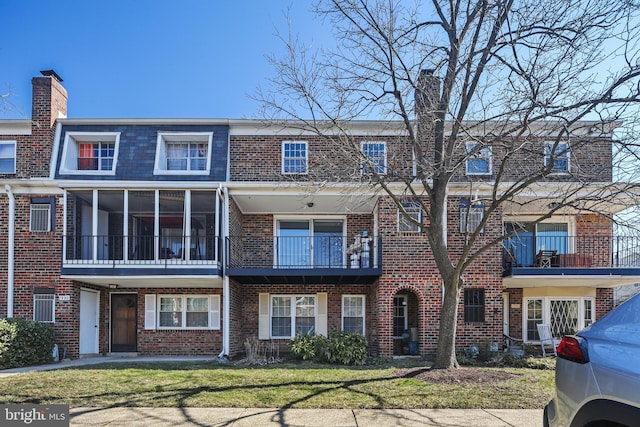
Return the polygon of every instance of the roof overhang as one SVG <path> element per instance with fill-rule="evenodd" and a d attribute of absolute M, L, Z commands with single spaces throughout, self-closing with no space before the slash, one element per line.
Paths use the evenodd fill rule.
<path fill-rule="evenodd" d="M 371 186 L 357 184 L 351 185 L 337 185 L 314 183 L 291 184 L 290 183 L 229 183 L 229 195 L 236 203 L 243 214 L 303 214 L 307 215 L 322 214 L 371 214 L 377 202 L 377 194 Z"/>

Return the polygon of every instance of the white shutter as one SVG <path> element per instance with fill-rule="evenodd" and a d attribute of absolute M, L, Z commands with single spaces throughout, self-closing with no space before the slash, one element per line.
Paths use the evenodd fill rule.
<path fill-rule="evenodd" d="M 258 339 L 270 339 L 270 307 L 269 298 L 270 298 L 268 293 L 259 293 L 259 316 Z"/>
<path fill-rule="evenodd" d="M 317 310 L 315 318 L 315 325 L 316 335 L 321 335 L 328 336 L 328 330 L 327 307 L 328 303 L 327 302 L 327 293 L 317 293 L 316 296 L 316 308 Z"/>
<path fill-rule="evenodd" d="M 220 330 L 220 295 L 210 295 L 210 309 L 209 313 L 210 321 L 210 329 Z"/>
<path fill-rule="evenodd" d="M 145 297 L 145 329 L 156 329 L 156 294 L 146 294 Z"/>

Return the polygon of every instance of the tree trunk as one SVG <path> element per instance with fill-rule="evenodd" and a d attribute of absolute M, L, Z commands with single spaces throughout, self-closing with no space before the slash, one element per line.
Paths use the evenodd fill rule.
<path fill-rule="evenodd" d="M 454 369 L 459 367 L 456 356 L 455 349 L 455 341 L 457 326 L 458 309 L 460 297 L 459 298 L 458 280 L 454 277 L 444 278 L 444 292 L 443 301 L 440 318 L 438 343 L 435 363 L 432 368 L 441 369 Z"/>

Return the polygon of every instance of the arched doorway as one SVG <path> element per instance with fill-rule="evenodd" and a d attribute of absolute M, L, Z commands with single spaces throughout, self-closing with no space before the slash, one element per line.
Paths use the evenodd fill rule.
<path fill-rule="evenodd" d="M 419 336 L 418 332 L 419 320 L 419 302 L 415 293 L 409 290 L 401 290 L 394 295 L 393 300 L 392 320 L 393 324 L 393 356 L 414 355 L 419 355 Z"/>

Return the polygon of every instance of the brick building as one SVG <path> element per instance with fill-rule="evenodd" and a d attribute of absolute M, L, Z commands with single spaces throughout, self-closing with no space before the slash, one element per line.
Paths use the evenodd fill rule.
<path fill-rule="evenodd" d="M 0 274 L 0 316 L 29 318 L 54 323 L 57 343 L 71 356 L 124 352 L 148 355 L 242 355 L 244 341 L 251 336 L 277 343 L 283 351 L 296 333 L 360 332 L 368 338 L 370 354 L 389 356 L 413 352 L 429 358 L 435 354 L 442 292 L 441 281 L 426 236 L 402 216 L 391 198 L 378 192 L 367 178 L 366 167 L 389 168 L 411 174 L 413 161 L 402 126 L 387 122 L 353 121 L 347 129 L 371 164 L 353 160 L 336 138 L 320 137 L 291 122 L 276 126 L 250 120 L 164 119 L 66 119 L 66 93 L 54 71 L 33 79 L 32 120 L 0 120 Z M 612 308 L 613 287 L 638 281 L 640 270 L 621 261 L 609 219 L 587 212 L 557 215 L 530 227 L 527 223 L 547 210 L 549 201 L 507 205 L 488 219 L 480 239 L 491 239 L 513 230 L 511 238 L 487 251 L 467 271 L 461 297 L 457 343 L 460 348 L 486 341 L 503 344 L 503 334 L 537 342 L 536 323 L 550 323 L 556 335 L 583 328 Z M 449 186 L 448 243 L 451 251 L 459 250 L 466 236 L 467 223 L 483 213 L 481 199 L 469 198 L 469 178 L 489 180 L 505 159 L 499 147 L 467 164 Z M 611 133 L 594 135 L 577 130 L 569 158 L 556 160 L 557 175 L 548 188 L 570 181 L 578 171 L 583 182 L 611 181 Z M 548 144 L 542 128 L 532 144 L 542 162 Z M 409 197 L 402 204 L 417 221 L 427 221 Z M 519 159 L 518 173 L 527 173 L 526 159 Z M 407 332 L 413 345 L 408 350 L 402 337 Z"/>

